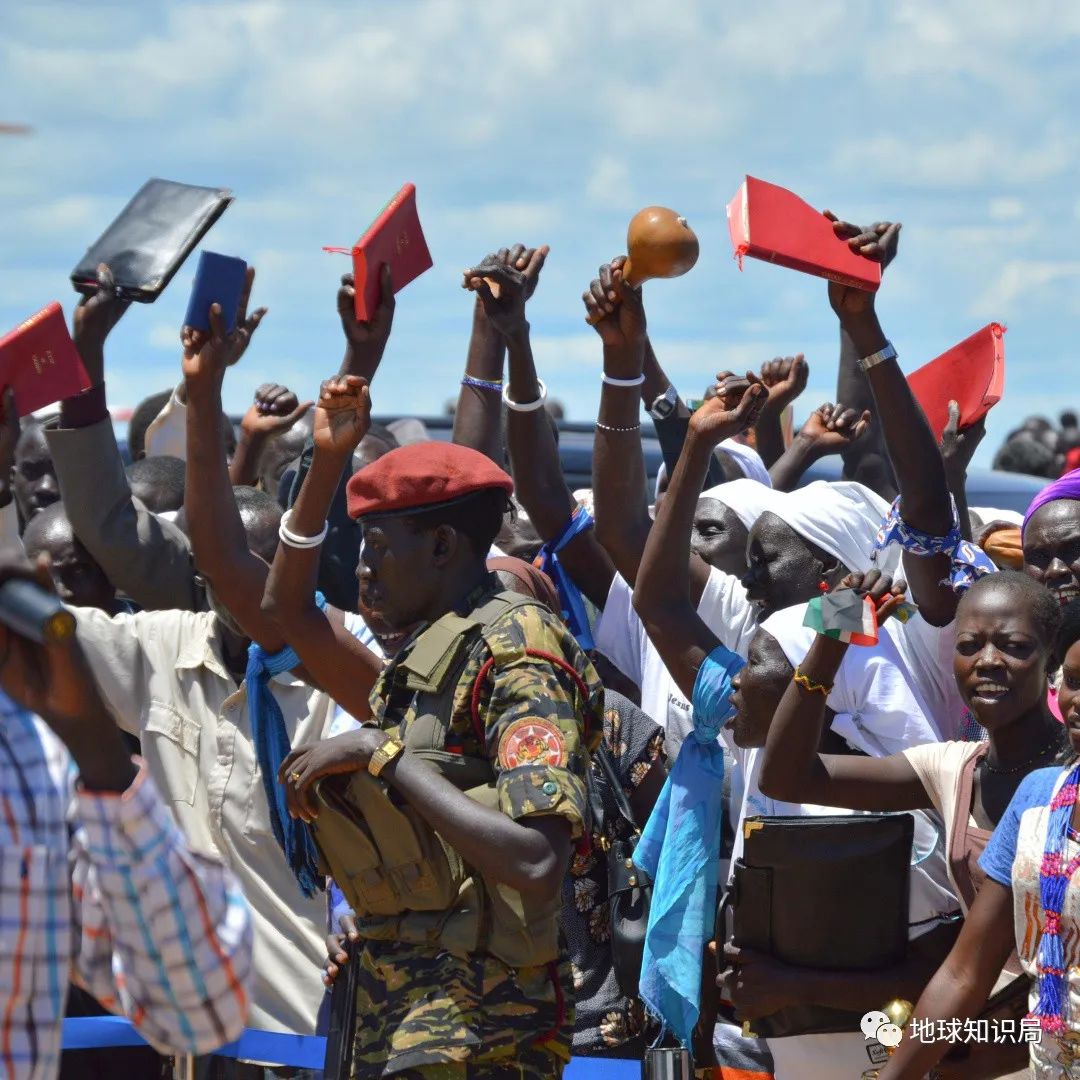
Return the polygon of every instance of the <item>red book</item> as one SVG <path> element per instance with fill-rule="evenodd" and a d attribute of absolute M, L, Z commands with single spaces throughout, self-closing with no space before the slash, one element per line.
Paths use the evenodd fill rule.
<path fill-rule="evenodd" d="M 852 251 L 847 242 L 835 236 L 832 221 L 787 189 L 748 176 L 727 208 L 728 224 L 735 255 L 742 267 L 743 256 L 749 256 L 868 291 L 877 291 L 881 278 L 880 265 Z"/>
<path fill-rule="evenodd" d="M 415 185 L 407 183 L 384 208 L 352 249 L 326 247 L 325 251 L 352 254 L 354 265 L 356 318 L 368 322 L 373 316 L 380 300 L 380 268 L 383 263 L 389 263 L 395 294 L 434 265 L 418 217 Z"/>
<path fill-rule="evenodd" d="M 0 388 L 13 387 L 16 407 L 20 417 L 89 389 L 90 381 L 78 352 L 69 334 L 60 303 L 52 302 L 0 340 Z"/>
<path fill-rule="evenodd" d="M 970 426 L 984 417 L 1003 395 L 1005 364 L 1004 342 L 1005 326 L 992 322 L 908 376 L 909 384 L 939 442 L 948 420 L 948 402 L 955 399 L 960 409 L 959 425 L 961 429 Z"/>

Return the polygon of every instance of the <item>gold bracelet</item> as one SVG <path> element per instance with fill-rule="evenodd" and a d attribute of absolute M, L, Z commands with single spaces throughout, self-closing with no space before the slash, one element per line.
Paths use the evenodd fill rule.
<path fill-rule="evenodd" d="M 820 683 L 813 682 L 800 668 L 796 668 L 793 681 L 809 693 L 817 693 L 827 697 L 833 686 Z"/>

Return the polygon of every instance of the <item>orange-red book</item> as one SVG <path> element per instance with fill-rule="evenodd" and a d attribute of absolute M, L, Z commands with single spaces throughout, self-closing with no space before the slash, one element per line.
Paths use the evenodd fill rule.
<path fill-rule="evenodd" d="M 868 291 L 875 291 L 880 287 L 881 269 L 879 264 L 854 252 L 845 241 L 835 235 L 831 221 L 792 192 L 779 186 L 748 176 L 727 208 L 728 224 L 735 255 L 741 266 L 743 257 L 748 256 Z"/>
<path fill-rule="evenodd" d="M 955 399 L 960 409 L 959 424 L 961 429 L 970 426 L 984 417 L 1003 395 L 1005 370 L 1004 325 L 992 322 L 908 376 L 909 384 L 939 442 L 948 420 L 948 402 Z"/>
<path fill-rule="evenodd" d="M 327 247 L 326 251 L 352 254 L 355 283 L 355 311 L 357 319 L 368 322 L 373 316 L 380 300 L 380 271 L 383 263 L 389 264 L 395 294 L 431 267 L 433 263 L 418 217 L 415 184 L 407 183 L 383 209 L 369 228 L 351 249 Z"/>
<path fill-rule="evenodd" d="M 13 388 L 18 415 L 23 416 L 89 389 L 90 382 L 79 354 L 69 334 L 60 304 L 53 301 L 0 340 L 0 388 Z"/>

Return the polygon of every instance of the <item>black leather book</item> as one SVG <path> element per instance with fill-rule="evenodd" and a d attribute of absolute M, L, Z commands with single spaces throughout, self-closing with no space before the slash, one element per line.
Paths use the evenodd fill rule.
<path fill-rule="evenodd" d="M 743 855 L 736 863 L 732 886 L 721 907 L 717 932 L 721 941 L 729 934 L 734 945 L 758 951 L 785 963 L 810 969 L 854 972 L 888 968 L 903 962 L 907 952 L 909 924 L 909 880 L 914 824 L 911 814 L 892 814 L 746 818 Z M 747 1034 L 767 1038 L 816 1033 L 858 1032 L 861 1014 L 822 1006 L 796 1006 L 753 1021 Z M 731 1019 L 729 1008 L 720 1011 Z"/>
<path fill-rule="evenodd" d="M 190 254 L 232 201 L 231 193 L 225 189 L 201 187 L 155 178 L 145 184 L 86 253 L 70 276 L 76 291 L 90 294 L 96 287 L 98 266 L 105 262 L 112 271 L 120 294 L 128 300 L 150 303 L 157 298 Z"/>

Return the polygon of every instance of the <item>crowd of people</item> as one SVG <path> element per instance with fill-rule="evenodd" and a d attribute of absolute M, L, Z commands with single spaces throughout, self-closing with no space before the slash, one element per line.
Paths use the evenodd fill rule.
<path fill-rule="evenodd" d="M 965 475 L 982 430 L 958 428 L 957 408 L 939 446 L 908 386 L 869 292 L 835 282 L 820 286 L 838 322 L 838 391 L 793 431 L 786 419 L 808 383 L 802 354 L 767 361 L 758 372 L 721 372 L 693 411 L 665 373 L 647 327 L 644 293 L 623 280 L 623 257 L 604 264 L 582 297 L 596 335 L 599 390 L 591 489 L 571 491 L 560 468 L 558 432 L 531 349 L 528 310 L 549 250 L 518 245 L 496 251 L 463 275 L 473 327 L 448 441 L 432 440 L 419 420 L 375 423 L 396 305 L 388 266 L 374 317 L 358 321 L 350 275 L 336 293 L 345 357 L 317 388 L 263 384 L 235 431 L 221 405 L 230 367 L 255 364 L 265 308 L 252 308 L 253 269 L 233 323 L 214 305 L 208 330 L 181 328 L 179 381 L 134 410 L 125 468 L 106 398 L 106 340 L 128 310 L 106 265 L 74 314 L 73 337 L 92 384 L 48 417 L 19 421 L 9 392 L 0 436 L 0 581 L 32 579 L 75 614 L 75 636 L 40 645 L 0 625 L 2 707 L 4 1076 L 115 1075 L 119 1057 L 59 1052 L 63 1010 L 124 1012 L 157 1051 L 124 1051 L 130 1078 L 161 1075 L 164 1054 L 199 1054 L 196 1076 L 255 1080 L 320 1073 L 211 1056 L 244 1027 L 312 1036 L 351 1016 L 342 1075 L 460 1080 L 558 1077 L 572 1056 L 644 1060 L 665 1047 L 685 1051 L 700 1076 L 746 1079 L 1080 1077 L 1080 680 L 1080 472 L 1063 472 L 1080 430 L 1031 420 L 1009 438 L 998 463 L 1054 479 L 1023 516 L 966 503 Z M 890 963 L 798 962 L 740 933 L 738 885 L 759 823 L 816 818 L 842 848 L 851 822 L 885 823 L 910 814 L 912 836 L 893 908 L 901 945 Z M 834 222 L 835 234 L 889 275 L 900 227 Z M 859 1016 L 900 1004 L 902 1037 L 860 1030 Z M 655 485 L 647 474 L 640 436 L 644 408 L 665 456 Z M 827 901 L 811 879 L 798 896 L 777 892 L 771 902 L 815 915 Z M 805 470 L 828 454 L 843 458 L 843 481 L 804 483 Z M 854 610 L 872 624 L 855 634 L 838 613 Z"/>

